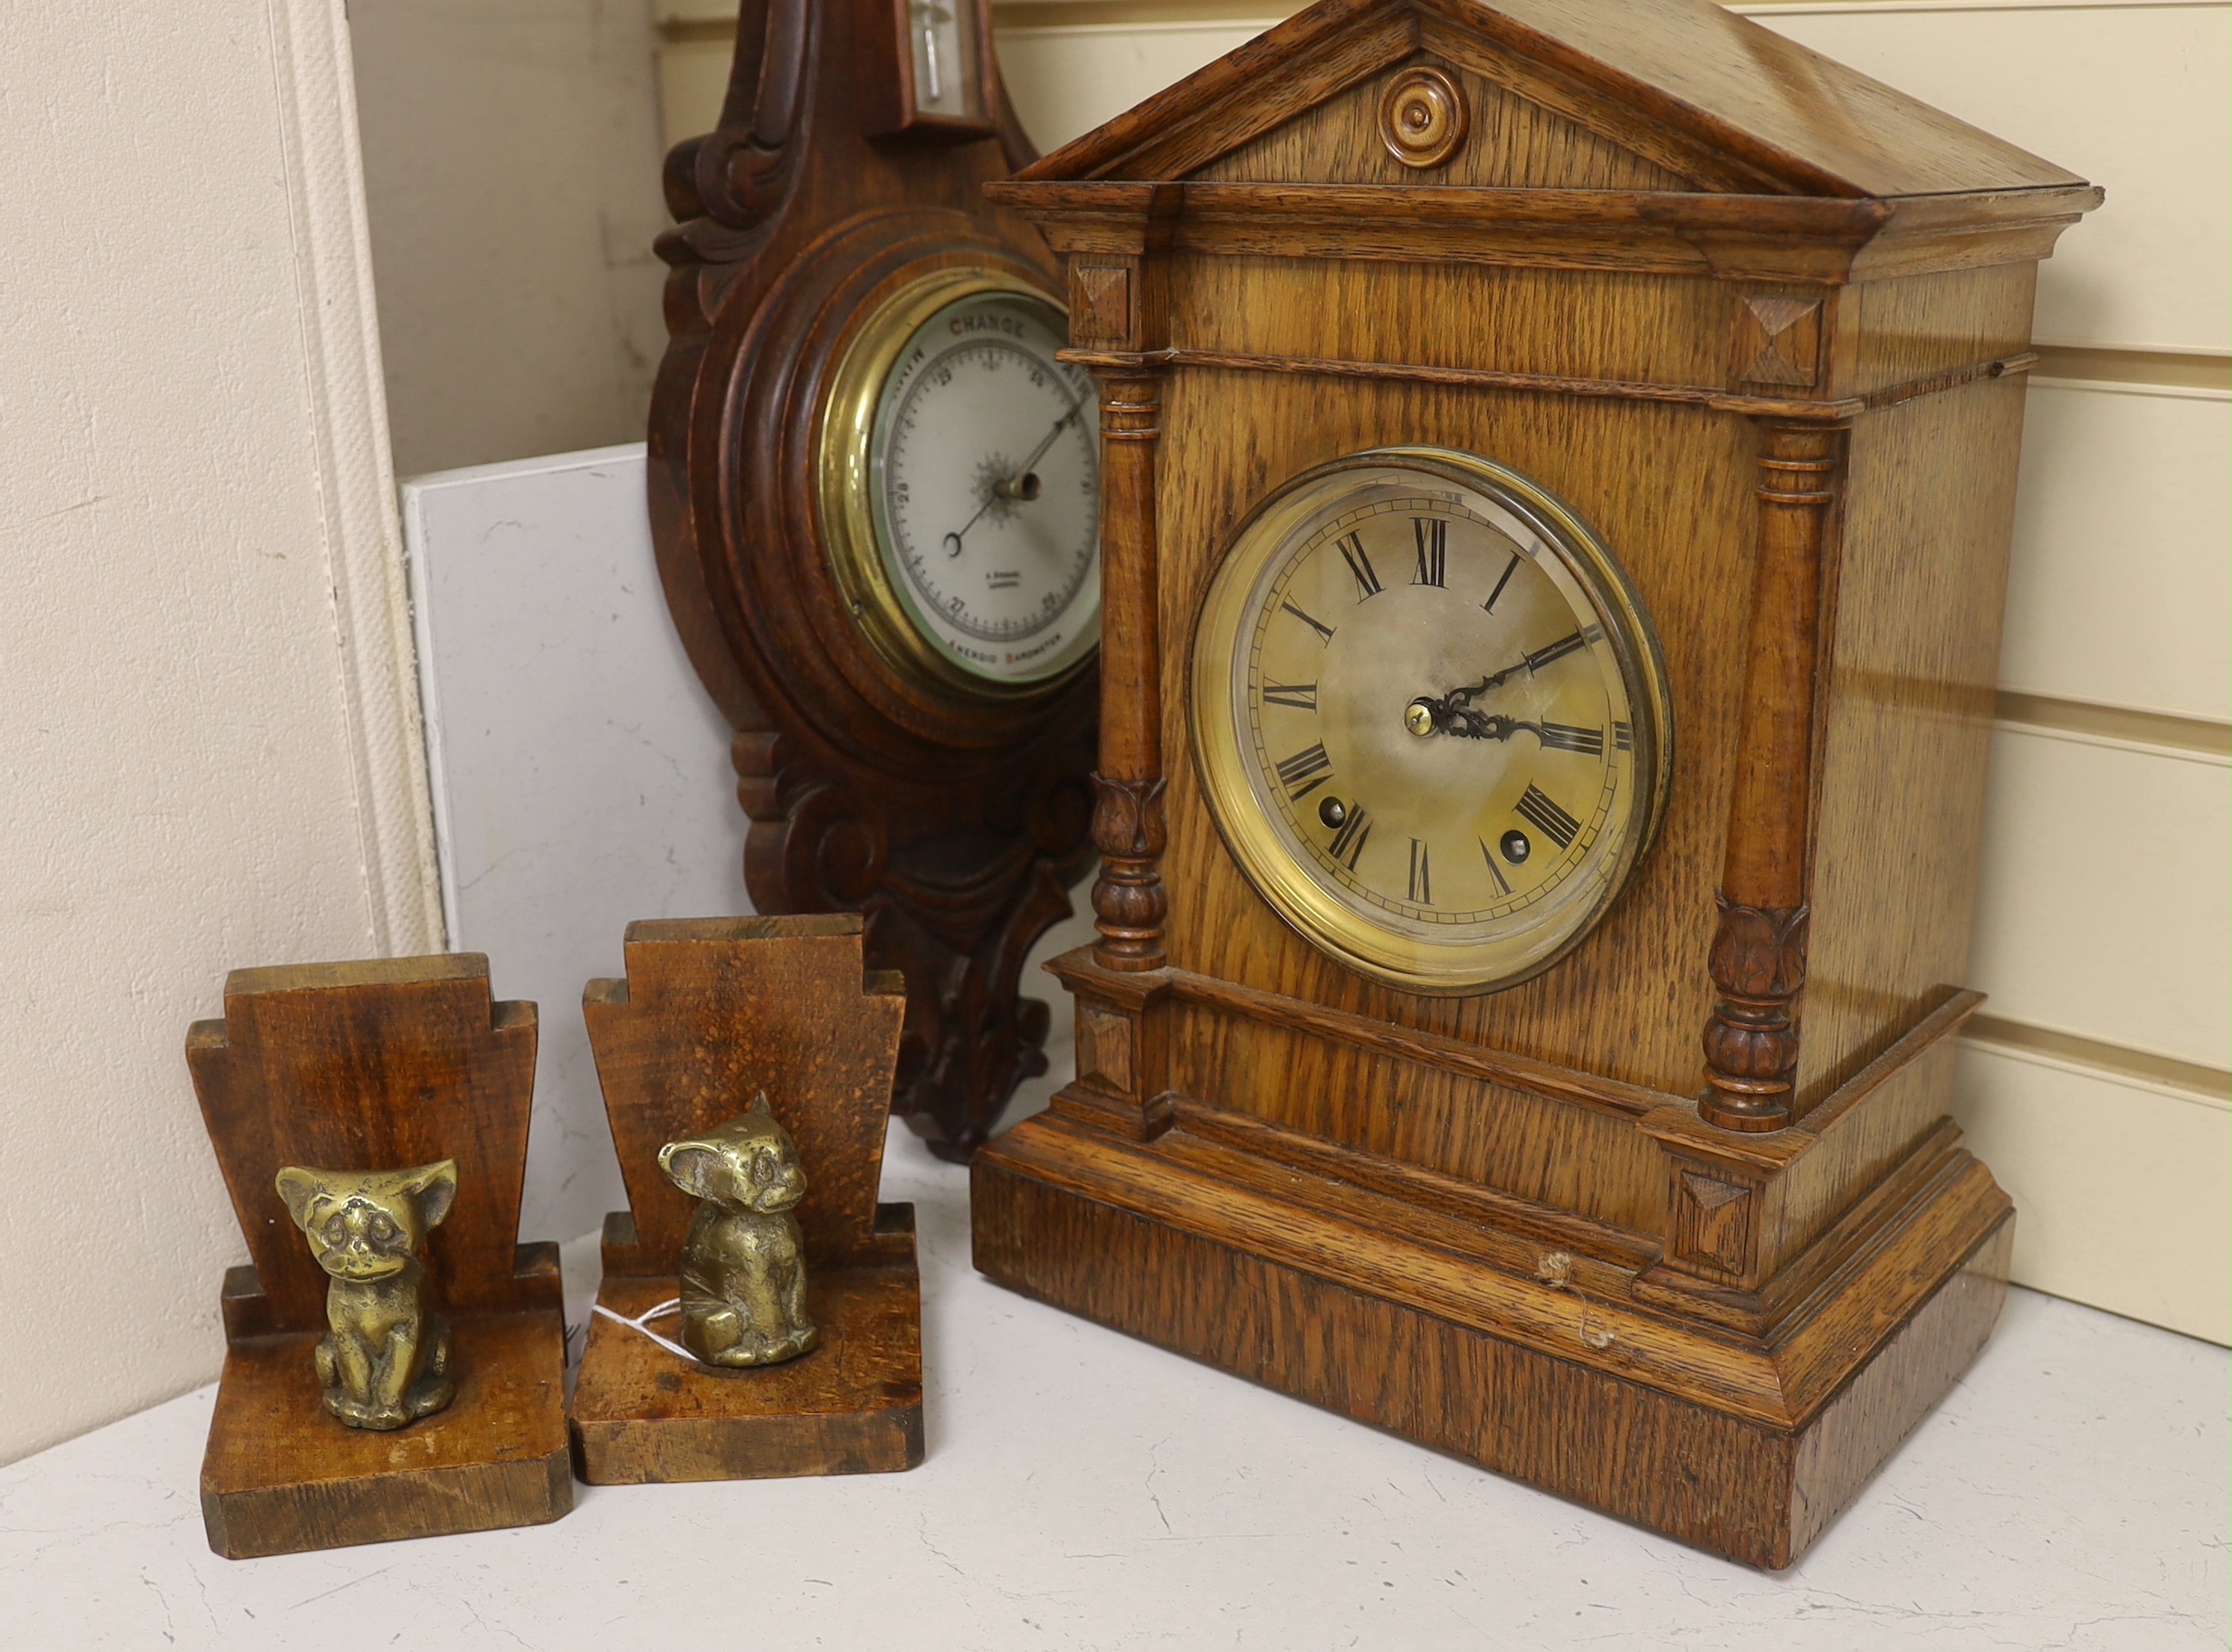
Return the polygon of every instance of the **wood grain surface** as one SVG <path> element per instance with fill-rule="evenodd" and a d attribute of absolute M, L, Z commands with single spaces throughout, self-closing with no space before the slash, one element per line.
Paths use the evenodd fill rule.
<path fill-rule="evenodd" d="M 573 1480 L 568 1445 L 563 1324 L 556 1313 L 463 1315 L 453 1322 L 457 1395 L 449 1407 L 399 1431 L 383 1433 L 347 1428 L 325 1411 L 310 1359 L 317 1334 L 306 1332 L 238 1341 L 228 1347 L 199 1486 L 212 1550 L 234 1559 L 547 1523 L 571 1511 Z"/>
<path fill-rule="evenodd" d="M 962 1160 L 981 1141 L 1019 1081 L 1044 1070 L 1045 1003 L 1018 991 L 1020 968 L 1039 934 L 1071 913 L 1067 891 L 1092 862 L 1090 785 L 1097 683 L 1088 668 L 1030 694 L 978 698 L 926 682 L 891 661 L 864 631 L 832 564 L 817 481 L 826 401 L 844 355 L 878 303 L 925 272 L 969 266 L 1054 294 L 1060 284 L 1044 244 L 1026 222 L 986 203 L 979 187 L 1032 158 L 1000 82 L 987 4 L 970 0 L 987 119 L 898 121 L 893 53 L 904 6 L 768 0 L 742 20 L 720 129 L 674 147 L 664 169 L 674 227 L 663 237 L 670 341 L 654 386 L 649 434 L 649 513 L 668 606 L 698 674 L 736 732 L 732 753 L 748 817 L 745 882 L 759 913 L 858 912 L 873 965 L 905 977 L 909 1012 L 890 1103 L 941 1156 Z"/>
<path fill-rule="evenodd" d="M 1073 308 L 1115 287 L 1157 296 L 1074 336 L 1073 358 L 1104 377 L 1158 374 L 1161 415 L 1151 513 L 1128 493 L 1109 540 L 1111 579 L 1153 580 L 1153 614 L 1111 623 L 1105 656 L 1128 683 L 1158 660 L 1159 731 L 1103 721 L 1103 771 L 1160 791 L 1168 845 L 1125 874 L 1168 892 L 1158 967 L 1081 950 L 1054 966 L 1077 1004 L 1078 1079 L 975 1164 L 978 1265 L 1018 1290 L 1745 1561 L 1781 1567 L 1814 1540 L 1989 1335 L 2003 1290 L 2012 1205 L 1946 1119 L 1958 1030 L 1981 999 L 1962 988 L 2036 260 L 2102 194 L 2073 176 L 1695 0 L 1327 0 L 988 192 L 1037 224 L 1069 263 Z M 1434 997 L 1363 979 L 1305 942 L 1245 876 L 1206 805 L 1195 740 L 1196 618 L 1240 522 L 1286 477 L 1338 456 L 1401 444 L 1483 454 L 1543 484 L 1603 536 L 1652 617 L 1672 685 L 1672 789 L 1655 840 L 1605 918 L 1553 969 L 1491 996 Z M 1381 121 L 1405 83 L 1463 107 L 1462 137 L 1419 167 Z"/>
<path fill-rule="evenodd" d="M 536 1006 L 492 1000 L 485 956 L 457 955 L 235 970 L 225 979 L 225 1018 L 193 1024 L 186 1053 L 210 1137 L 253 1260 L 227 1275 L 221 1302 L 229 1344 L 201 1478 L 204 1514 L 213 1549 L 230 1559 L 549 1521 L 571 1509 L 571 1479 L 566 1466 L 562 1290 L 554 1244 L 520 1245 L 518 1230 L 537 1042 Z M 349 1428 L 324 1410 L 311 1351 L 326 1327 L 327 1279 L 273 1186 L 282 1164 L 336 1170 L 401 1169 L 444 1159 L 458 1163 L 457 1201 L 424 1247 L 434 1307 L 452 1323 L 456 1396 L 447 1408 L 391 1434 Z"/>
<path fill-rule="evenodd" d="M 1858 420 L 1851 438 L 1851 492 L 1833 601 L 1836 630 L 1823 677 L 1820 783 L 1814 826 L 1812 982 L 1798 1076 L 1800 1110 L 1817 1103 L 1920 1013 L 1935 991 L 1961 980 L 1968 968 L 2015 496 L 2015 465 L 1977 463 L 1978 450 L 2011 454 L 2020 442 L 2024 395 L 2019 384 L 1980 383 Z"/>
<path fill-rule="evenodd" d="M 601 1314 L 593 1317 L 571 1409 L 576 1469 L 593 1485 L 903 1471 L 921 1463 L 924 1452 L 919 1281 L 912 1251 L 911 1207 L 889 1207 L 888 1236 L 907 1241 L 905 1257 L 889 1262 L 824 1268 L 809 1275 L 807 1310 L 818 1331 L 816 1350 L 784 1364 L 743 1370 L 717 1370 L 680 1357 Z M 674 1297 L 672 1277 L 606 1279 L 597 1299 L 632 1319 Z M 677 1321 L 653 1322 L 671 1340 Z"/>
<path fill-rule="evenodd" d="M 647 921 L 629 924 L 625 941 L 625 979 L 590 981 L 584 989 L 583 1010 L 630 1206 L 631 1246 L 605 1252 L 604 1267 L 611 1275 L 674 1275 L 698 1204 L 661 1172 L 656 1159 L 663 1143 L 708 1132 L 747 1110 L 761 1089 L 798 1150 L 809 1189 L 796 1212 L 811 1263 L 846 1263 L 880 1254 L 874 1221 L 884 1140 L 885 1094 L 904 1012 L 903 987 L 889 973 L 863 974 L 863 923 L 853 914 L 780 918 Z"/>
<path fill-rule="evenodd" d="M 657 921 L 631 923 L 625 938 L 626 979 L 588 982 L 583 1007 L 631 1209 L 607 1215 L 597 1304 L 630 1319 L 678 1296 L 682 1251 L 698 1206 L 659 1170 L 658 1152 L 665 1142 L 702 1133 L 743 1112 L 760 1090 L 796 1145 L 808 1190 L 796 1211 L 806 1253 L 806 1311 L 820 1337 L 816 1350 L 781 1365 L 720 1370 L 678 1355 L 601 1313 L 594 1313 L 571 1407 L 575 1463 L 584 1481 L 606 1484 L 899 1471 L 917 1466 L 923 1452 L 920 1291 L 911 1206 L 877 1204 L 885 1137 L 886 1099 L 907 1006 L 896 972 L 863 973 L 863 921 L 853 913 L 775 918 Z M 679 1319 L 653 1323 L 676 1342 Z"/>
<path fill-rule="evenodd" d="M 1322 0 L 1153 98 L 1024 169 L 1027 179 L 1185 176 L 1379 70 L 1423 52 L 1475 65 L 1525 98 L 1631 145 L 1653 144 L 1677 171 L 1711 171 L 1715 178 L 1750 183 L 1742 192 L 1883 197 L 2075 184 L 2075 176 L 1703 0 L 1506 0 L 1493 11 L 1455 0 Z"/>
<path fill-rule="evenodd" d="M 1988 1220 L 1913 1236 L 1918 1249 L 1965 1237 L 1959 1253 L 1937 1258 L 1889 1313 L 1822 1329 L 1862 1343 L 1864 1380 L 1839 1383 L 1829 1370 L 1793 1371 L 1786 1397 L 1773 1359 L 1636 1315 L 1573 1290 L 1451 1256 L 1437 1247 L 1398 1250 L 1364 1222 L 1283 1201 L 1259 1215 L 1223 1182 L 1155 1170 L 1125 1178 L 1111 1160 L 1167 1151 L 1107 1144 L 1046 1124 L 1002 1139 L 972 1167 L 976 1264 L 998 1282 L 1151 1342 L 1754 1565 L 1787 1566 L 1916 1423 L 1982 1344 L 2003 1301 L 2012 1218 L 2002 1198 Z"/>

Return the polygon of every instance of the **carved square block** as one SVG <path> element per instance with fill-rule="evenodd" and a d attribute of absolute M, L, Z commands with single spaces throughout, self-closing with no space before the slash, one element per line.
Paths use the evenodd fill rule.
<path fill-rule="evenodd" d="M 1072 305 L 1071 328 L 1072 342 L 1079 347 L 1130 348 L 1132 341 L 1131 271 L 1126 267 L 1073 265 L 1070 282 Z"/>
<path fill-rule="evenodd" d="M 1751 1259 L 1754 1200 L 1752 1189 L 1691 1170 L 1677 1172 L 1673 1244 L 1677 1260 L 1705 1263 L 1732 1275 L 1745 1274 Z"/>
<path fill-rule="evenodd" d="M 1782 296 L 1747 296 L 1738 316 L 1736 359 L 1738 381 L 1750 384 L 1809 388 L 1818 383 L 1822 307 L 1819 301 Z"/>
<path fill-rule="evenodd" d="M 1129 1016 L 1100 1005 L 1081 1002 L 1077 1009 L 1075 1024 L 1077 1070 L 1080 1077 L 1119 1094 L 1130 1094 L 1134 1086 L 1134 1024 Z"/>

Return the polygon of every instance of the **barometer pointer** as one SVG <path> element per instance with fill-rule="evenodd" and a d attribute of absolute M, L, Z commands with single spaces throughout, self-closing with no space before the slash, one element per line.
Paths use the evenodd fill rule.
<path fill-rule="evenodd" d="M 1014 476 L 995 482 L 985 501 L 959 531 L 947 533 L 941 542 L 947 547 L 949 558 L 959 556 L 963 549 L 963 537 L 987 511 L 995 499 L 1030 501 L 1039 496 L 1039 482 L 1032 469 L 1066 426 L 1076 418 L 1083 402 L 1073 402 L 1022 463 Z"/>

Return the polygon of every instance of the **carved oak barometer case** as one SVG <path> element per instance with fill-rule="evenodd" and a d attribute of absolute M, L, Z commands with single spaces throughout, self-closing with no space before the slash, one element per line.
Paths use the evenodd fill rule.
<path fill-rule="evenodd" d="M 1089 373 L 1057 359 L 1067 329 L 1055 262 L 1030 224 L 984 201 L 979 186 L 1032 158 L 1001 90 L 985 2 L 757 0 L 745 5 L 720 129 L 677 147 L 667 161 L 670 347 L 656 386 L 651 421 L 651 515 L 670 607 L 698 672 L 733 725 L 740 797 L 750 819 L 746 883 L 762 914 L 860 911 L 870 968 L 903 973 L 909 999 L 892 1105 L 946 1157 L 967 1157 L 1020 1079 L 1044 1070 L 1045 1004 L 1017 996 L 1017 973 L 1033 941 L 1070 912 L 1066 888 L 1086 867 L 1100 607 L 1098 405 Z"/>
<path fill-rule="evenodd" d="M 2004 1294 L 2012 1208 L 1946 1116 L 1965 973 L 2036 263 L 2100 193 L 2066 173 L 1698 0 L 1328 0 L 988 192 L 1037 224 L 1066 260 L 1073 362 L 1099 380 L 1105 573 L 1096 945 L 1056 964 L 1076 1003 L 1079 1078 L 975 1161 L 975 1257 L 993 1278 L 1163 1344 L 1735 1557 L 1781 1567 L 1808 1545 L 1983 1344 Z"/>

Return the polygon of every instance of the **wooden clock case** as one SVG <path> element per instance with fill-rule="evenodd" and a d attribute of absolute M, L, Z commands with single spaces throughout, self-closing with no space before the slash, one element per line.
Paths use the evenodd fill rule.
<path fill-rule="evenodd" d="M 1067 261 L 1073 345 L 1102 384 L 1104 620 L 1098 944 L 1054 966 L 1075 998 L 1079 1078 L 974 1162 L 975 1260 L 997 1282 L 1744 1561 L 1780 1568 L 1804 1550 L 1974 1357 L 2003 1301 L 2013 1209 L 1947 1116 L 1964 991 L 2036 263 L 2101 194 L 2072 176 L 1699 0 L 1326 0 L 990 192 L 1038 224 Z M 1555 969 L 1490 996 L 1432 997 L 1365 980 L 1302 941 L 1241 875 L 1206 807 L 1185 704 L 1197 612 L 1235 524 L 1281 480 L 1340 454 L 1403 442 L 1482 453 L 1539 479 L 1604 532 L 1654 616 L 1673 684 L 1675 768 L 1663 826 L 1621 899 Z"/>
<path fill-rule="evenodd" d="M 761 0 L 745 5 L 730 90 L 718 131 L 677 146 L 666 161 L 666 193 L 678 225 L 662 239 L 671 342 L 654 388 L 649 437 L 649 509 L 667 601 L 693 665 L 733 727 L 739 797 L 749 817 L 746 883 L 759 913 L 862 912 L 870 969 L 901 971 L 909 997 L 892 1104 L 941 1156 L 962 1160 L 981 1141 L 1018 1081 L 1044 1071 L 1047 1007 L 1016 992 L 1021 964 L 1040 933 L 1070 914 L 1067 889 L 1087 866 L 1097 681 L 1089 668 L 1038 693 L 989 698 L 942 692 L 896 666 L 866 638 L 831 567 L 816 480 L 820 407 L 863 317 L 911 280 L 938 269 L 984 268 L 1058 296 L 1059 269 L 1029 223 L 985 202 L 980 187 L 1033 158 L 1001 88 L 983 0 L 975 20 L 982 119 L 905 119 L 905 5 L 888 0 Z"/>

